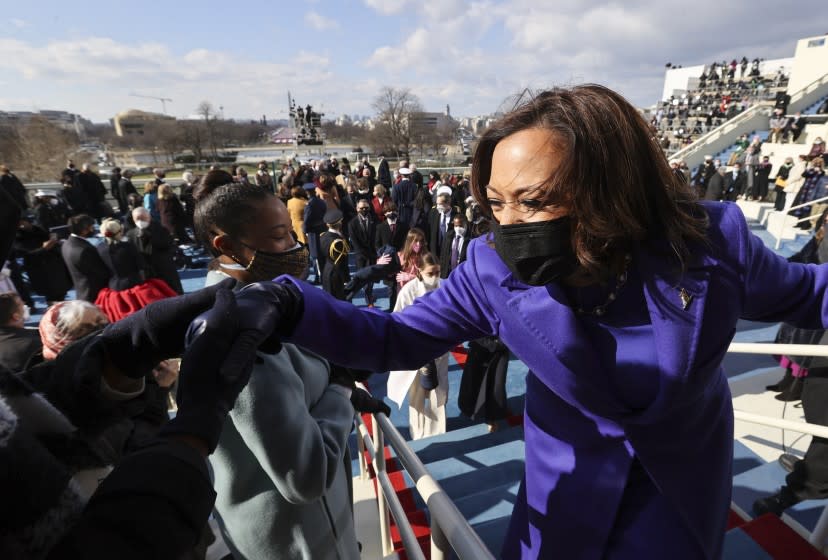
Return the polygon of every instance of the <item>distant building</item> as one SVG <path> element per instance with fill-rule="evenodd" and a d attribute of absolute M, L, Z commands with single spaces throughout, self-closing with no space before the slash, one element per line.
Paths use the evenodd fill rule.
<path fill-rule="evenodd" d="M 144 135 L 146 124 L 168 121 L 176 121 L 175 117 L 162 114 L 131 109 L 120 113 L 114 117 L 113 122 L 117 136 L 129 136 Z"/>
<path fill-rule="evenodd" d="M 456 127 L 458 123 L 450 114 L 450 108 L 447 104 L 445 112 L 420 112 L 411 114 L 411 125 L 418 127 L 422 127 L 426 129 L 436 129 L 449 126 Z"/>
<path fill-rule="evenodd" d="M 32 118 L 37 116 L 45 119 L 50 123 L 70 132 L 74 132 L 80 137 L 85 136 L 88 127 L 92 127 L 92 122 L 77 114 L 56 110 L 42 110 L 36 113 L 28 111 L 14 111 L 6 112 L 0 111 L 0 122 L 6 123 L 25 124 L 29 122 Z"/>
<path fill-rule="evenodd" d="M 487 116 L 464 117 L 460 122 L 461 127 L 470 131 L 475 135 L 479 135 L 489 127 L 498 117 L 498 115 L 485 115 Z"/>

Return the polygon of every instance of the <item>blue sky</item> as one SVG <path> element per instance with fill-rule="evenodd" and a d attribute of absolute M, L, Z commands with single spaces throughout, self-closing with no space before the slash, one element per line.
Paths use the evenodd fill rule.
<path fill-rule="evenodd" d="M 370 103 L 382 86 L 409 87 L 428 110 L 439 111 L 449 104 L 455 117 L 493 112 L 505 98 L 523 88 L 596 81 L 618 90 L 640 106 L 652 104 L 660 95 L 665 61 L 689 65 L 742 56 L 772 58 L 792 56 L 797 38 L 825 33 L 825 19 L 798 15 L 825 13 L 824 1 L 798 0 L 796 13 L 775 1 L 651 0 L 606 1 L 468 0 L 366 0 L 269 2 L 262 0 L 105 2 L 92 0 L 67 2 L 33 0 L 4 7 L 0 40 L 0 110 L 64 109 L 103 122 L 126 108 L 160 111 L 160 102 L 128 96 L 132 93 L 169 97 L 168 113 L 179 116 L 191 115 L 202 99 L 224 108 L 225 117 L 284 117 L 288 89 L 300 103 L 323 107 L 328 116 L 374 113 Z"/>

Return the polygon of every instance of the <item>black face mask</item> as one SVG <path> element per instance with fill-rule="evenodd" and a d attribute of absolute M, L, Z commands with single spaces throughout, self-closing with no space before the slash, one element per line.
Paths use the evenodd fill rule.
<path fill-rule="evenodd" d="M 542 286 L 571 274 L 578 263 L 571 245 L 571 221 L 567 215 L 557 219 L 539 222 L 524 223 L 502 226 L 492 223 L 496 251 L 501 258 L 518 280 L 533 286 Z"/>
<path fill-rule="evenodd" d="M 299 243 L 295 247 L 283 252 L 267 252 L 244 245 L 255 252 L 246 266 L 233 257 L 239 265 L 220 265 L 225 268 L 237 268 L 247 271 L 251 277 L 251 282 L 267 281 L 286 274 L 303 280 L 308 270 L 309 254 L 307 246 Z"/>

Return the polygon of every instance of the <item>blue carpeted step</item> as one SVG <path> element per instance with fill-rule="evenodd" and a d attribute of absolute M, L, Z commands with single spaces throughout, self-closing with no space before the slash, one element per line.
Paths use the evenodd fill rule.
<path fill-rule="evenodd" d="M 816 115 L 817 111 L 826 100 L 828 96 L 823 96 L 818 100 L 814 103 L 810 105 L 804 110 L 802 112 L 803 115 Z"/>
<path fill-rule="evenodd" d="M 482 523 L 473 525 L 474 529 L 492 553 L 496 558 L 500 558 L 501 554 L 502 545 L 509 527 L 509 516 Z"/>
<path fill-rule="evenodd" d="M 733 483 L 733 501 L 747 513 L 752 516 L 752 505 L 756 499 L 772 495 L 777 492 L 781 486 L 785 484 L 785 477 L 787 473 L 777 462 L 773 461 L 734 476 Z M 821 500 L 806 500 L 790 508 L 785 512 L 809 531 L 813 530 L 823 510 L 828 504 L 828 499 Z"/>
<path fill-rule="evenodd" d="M 480 448 L 450 454 L 445 457 L 426 463 L 426 467 L 434 479 L 438 481 L 448 495 L 454 500 L 476 493 L 483 489 L 519 482 L 522 478 L 524 471 L 524 444 L 521 430 L 513 429 L 514 439 L 503 441 L 490 445 L 481 442 Z M 406 483 L 411 487 L 413 483 L 406 474 Z M 442 444 L 451 449 L 452 443 Z M 423 505 L 418 496 L 418 504 Z"/>
<path fill-rule="evenodd" d="M 757 543 L 747 534 L 740 529 L 736 528 L 729 531 L 725 536 L 722 560 L 773 560 L 773 558 Z"/>
<path fill-rule="evenodd" d="M 455 500 L 455 504 L 463 515 L 473 527 L 487 522 L 510 517 L 512 513 L 520 484 L 520 480 L 493 487 L 487 487 L 480 491 Z"/>
<path fill-rule="evenodd" d="M 737 440 L 734 440 L 733 469 L 733 475 L 734 477 L 740 474 L 765 464 L 763 460 L 746 446 Z"/>
<path fill-rule="evenodd" d="M 523 427 L 507 428 L 501 429 L 493 433 L 489 433 L 486 424 L 476 424 L 468 427 L 448 432 L 443 434 L 408 442 L 411 449 L 415 451 L 422 462 L 426 464 L 472 451 L 484 449 L 509 441 L 518 440 L 523 440 Z"/>

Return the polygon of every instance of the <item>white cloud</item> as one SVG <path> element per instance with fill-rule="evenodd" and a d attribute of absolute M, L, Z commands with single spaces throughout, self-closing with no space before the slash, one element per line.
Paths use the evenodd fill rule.
<path fill-rule="evenodd" d="M 314 11 L 306 12 L 304 19 L 306 24 L 312 28 L 320 31 L 325 30 L 338 28 L 339 24 L 336 20 L 326 17 Z"/>
<path fill-rule="evenodd" d="M 11 18 L 10 22 L 15 28 L 20 29 L 26 27 L 27 23 L 24 20 L 16 18 Z"/>
<path fill-rule="evenodd" d="M 296 96 L 314 103 L 321 97 L 317 92 L 318 85 L 332 79 L 328 56 L 300 50 L 294 57 L 277 56 L 273 61 L 251 59 L 207 49 L 194 49 L 181 55 L 174 54 L 166 45 L 158 43 L 127 44 L 106 37 L 86 37 L 82 39 L 53 41 L 44 44 L 27 42 L 15 39 L 0 39 L 0 59 L 5 61 L 5 78 L 23 77 L 19 89 L 35 87 L 40 83 L 49 84 L 61 91 L 61 96 L 74 104 L 72 110 L 99 120 L 105 119 L 126 108 L 133 107 L 156 111 L 160 108 L 151 100 L 141 100 L 127 96 L 132 89 L 153 92 L 173 99 L 167 110 L 172 114 L 183 116 L 191 114 L 201 100 L 208 99 L 216 106 L 223 105 L 227 115 L 249 116 L 251 108 L 272 114 L 285 105 L 285 95 L 288 88 Z M 101 97 L 99 84 L 113 79 L 130 86 Z M 0 108 L 21 108 L 18 100 L 5 99 L 0 102 Z"/>
<path fill-rule="evenodd" d="M 69 39 L 23 41 L 11 33 L 0 39 L 0 60 L 4 60 L 5 95 L 15 100 L 15 106 L 28 95 L 42 105 L 45 98 L 99 118 L 143 102 L 125 95 L 133 88 L 175 99 L 167 109 L 186 116 L 203 98 L 225 107 L 225 114 L 245 116 L 254 110 L 271 114 L 284 108 L 287 88 L 301 104 L 326 105 L 329 114 L 371 114 L 371 101 L 383 85 L 411 88 L 428 110 L 442 110 L 448 102 L 454 114 L 468 115 L 493 111 L 505 98 L 524 87 L 544 87 L 594 81 L 608 85 L 641 105 L 654 102 L 660 94 L 665 61 L 687 66 L 736 56 L 775 58 L 792 55 L 796 38 L 824 33 L 824 24 L 817 18 L 804 18 L 790 10 L 779 10 L 775 0 L 754 0 L 749 11 L 742 3 L 698 0 L 691 6 L 684 0 L 583 0 L 564 2 L 529 0 L 361 0 L 361 15 L 378 27 L 356 27 L 351 18 L 352 9 L 334 11 L 313 0 L 303 0 L 304 27 L 317 30 L 313 42 L 261 54 L 214 47 L 180 51 L 158 36 L 132 43 L 78 31 L 69 33 Z M 801 0 L 797 13 L 821 13 L 823 0 Z M 111 79 L 130 86 L 103 94 L 99 84 Z M 773 33 L 757 34 L 770 12 L 774 14 Z M 345 42 L 345 32 L 362 34 L 365 28 L 372 35 Z M 157 110 L 151 99 L 136 108 Z M 36 24 L 23 21 L 28 31 Z"/>
<path fill-rule="evenodd" d="M 369 7 L 385 15 L 391 15 L 399 13 L 408 5 L 412 3 L 410 0 L 364 0 L 364 3 Z"/>

